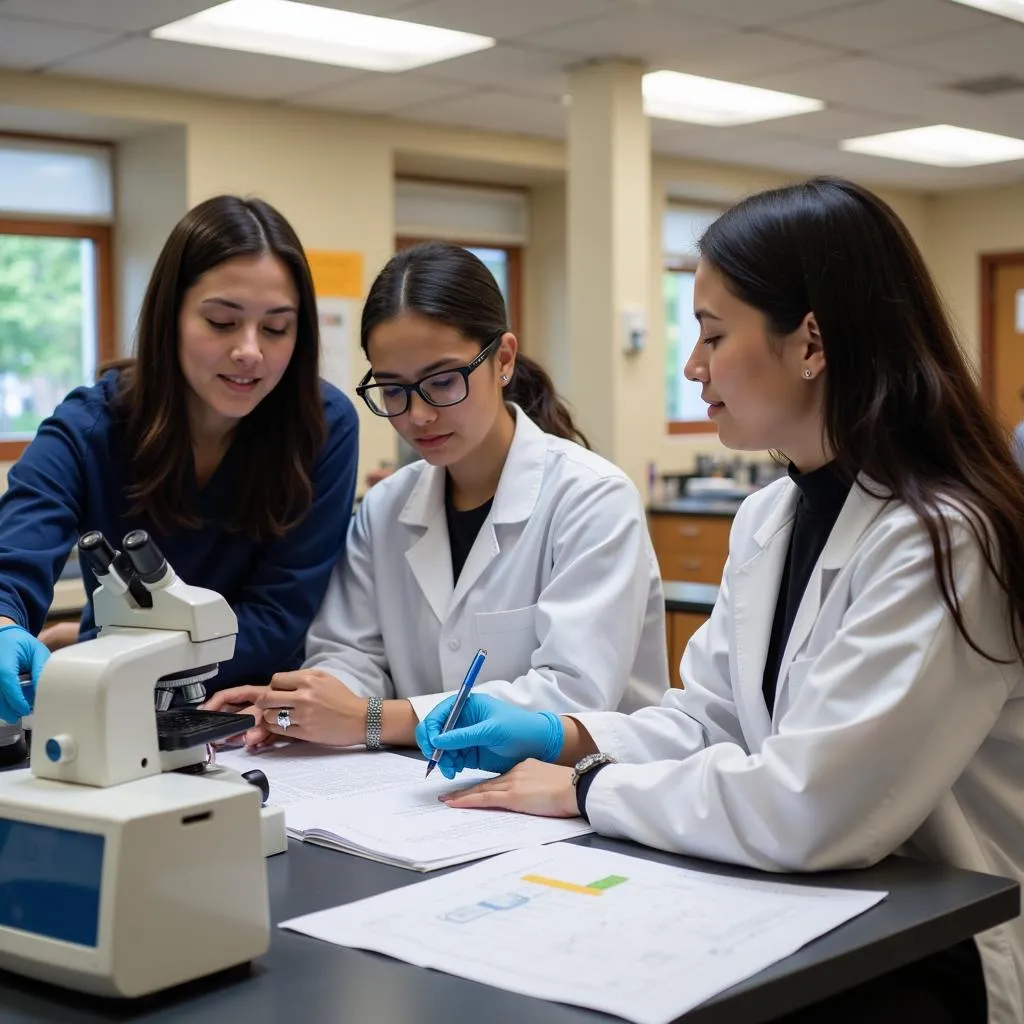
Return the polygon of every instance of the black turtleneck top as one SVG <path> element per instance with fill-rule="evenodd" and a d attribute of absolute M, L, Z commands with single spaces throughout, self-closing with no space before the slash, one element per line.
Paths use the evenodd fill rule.
<path fill-rule="evenodd" d="M 446 474 L 445 493 L 445 510 L 451 550 L 453 577 L 453 585 L 457 582 L 478 534 L 490 511 L 493 503 L 493 498 L 475 508 L 462 511 L 456 509 L 453 502 L 451 477 Z"/>
<path fill-rule="evenodd" d="M 796 507 L 792 534 L 781 579 L 761 688 L 770 714 L 774 708 L 780 663 L 806 586 L 849 493 L 851 484 L 840 475 L 834 463 L 830 462 L 818 469 L 802 474 L 791 465 L 789 475 L 800 491 Z"/>

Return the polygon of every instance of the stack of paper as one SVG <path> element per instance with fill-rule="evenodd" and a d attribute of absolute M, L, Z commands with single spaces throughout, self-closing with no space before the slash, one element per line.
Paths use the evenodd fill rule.
<path fill-rule="evenodd" d="M 612 852 L 573 845 L 512 852 L 458 872 L 287 921 L 280 926 L 337 944 L 377 951 L 412 963 L 530 996 L 588 1007 L 644 1024 L 664 1024 L 790 954 L 882 900 L 886 893 L 799 886 L 768 880 L 751 881 L 715 876 Z"/>
<path fill-rule="evenodd" d="M 283 807 L 289 836 L 417 871 L 428 871 L 515 849 L 540 845 L 591 832 L 585 820 L 537 818 L 504 811 L 458 810 L 440 803 L 438 796 L 495 776 L 491 773 L 465 770 L 455 782 L 446 780 L 437 772 L 425 781 L 425 762 L 391 753 L 343 752 L 298 742 L 253 754 L 242 751 L 218 751 L 216 763 L 242 771 L 260 768 L 270 781 L 270 803 Z"/>

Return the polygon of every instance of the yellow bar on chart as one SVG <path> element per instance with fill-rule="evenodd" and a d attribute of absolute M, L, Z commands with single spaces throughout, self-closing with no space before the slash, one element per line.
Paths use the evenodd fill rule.
<path fill-rule="evenodd" d="M 550 887 L 576 893 L 597 896 L 602 895 L 602 890 L 594 887 L 580 885 L 538 875 L 526 875 L 522 877 L 522 881 Z"/>

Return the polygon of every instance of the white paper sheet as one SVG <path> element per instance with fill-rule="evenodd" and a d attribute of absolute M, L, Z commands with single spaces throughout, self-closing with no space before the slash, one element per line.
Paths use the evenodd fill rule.
<path fill-rule="evenodd" d="M 292 744 L 256 754 L 233 750 L 218 752 L 217 763 L 243 772 L 258 767 L 270 780 L 270 802 L 284 807 L 287 831 L 292 837 L 423 872 L 506 851 L 548 843 L 589 833 L 592 828 L 582 819 L 544 819 L 509 812 L 454 809 L 439 802 L 438 796 L 493 777 L 492 773 L 465 770 L 455 781 L 448 781 L 437 772 L 425 780 L 425 762 L 390 753 L 342 752 L 307 744 Z"/>
<path fill-rule="evenodd" d="M 351 364 L 353 356 L 354 329 L 358 322 L 360 303 L 354 299 L 332 296 L 317 296 L 321 346 L 320 372 L 322 377 L 346 393 L 351 385 Z"/>
<path fill-rule="evenodd" d="M 374 950 L 416 964 L 531 996 L 594 1008 L 643 1024 L 663 1024 L 770 965 L 881 901 L 887 893 L 796 886 L 770 880 L 739 881 L 571 844 L 509 853 L 448 875 L 281 923 L 284 927 L 340 945 Z"/>
<path fill-rule="evenodd" d="M 232 749 L 218 749 L 215 762 L 242 772 L 258 768 L 264 772 L 271 784 L 270 803 L 284 808 L 303 800 L 325 800 L 405 786 L 423 778 L 425 765 L 410 758 L 388 752 L 370 753 L 361 750 L 341 751 L 307 743 L 291 743 L 256 753 Z"/>
<path fill-rule="evenodd" d="M 419 870 L 430 870 L 496 853 L 558 841 L 592 831 L 581 818 L 565 819 L 540 818 L 503 811 L 453 809 L 439 802 L 438 796 L 489 778 L 490 774 L 465 772 L 455 781 L 416 778 L 414 785 L 331 801 L 299 802 L 286 808 L 286 826 L 308 839 L 321 839 L 334 846 L 341 842 L 345 848 Z"/>

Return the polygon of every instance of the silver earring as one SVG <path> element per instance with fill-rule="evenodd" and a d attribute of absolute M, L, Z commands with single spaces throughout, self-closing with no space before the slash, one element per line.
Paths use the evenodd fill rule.
<path fill-rule="evenodd" d="M 501 382 L 506 385 L 509 381 L 509 376 L 507 375 L 502 375 L 501 378 Z"/>
<path fill-rule="evenodd" d="M 804 370 L 804 377 L 808 379 L 811 379 L 813 375 L 811 370 L 809 368 Z"/>

